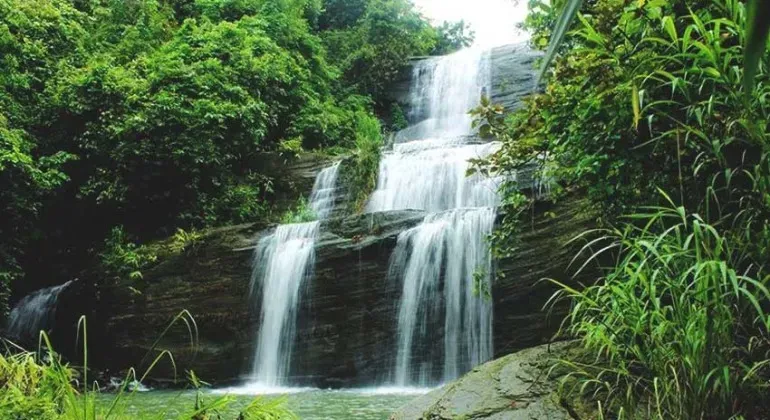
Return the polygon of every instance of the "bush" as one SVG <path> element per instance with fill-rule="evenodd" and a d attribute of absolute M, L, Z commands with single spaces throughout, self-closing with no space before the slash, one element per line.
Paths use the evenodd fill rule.
<path fill-rule="evenodd" d="M 585 249 L 595 246 L 603 250 L 590 256 L 589 262 L 613 247 L 619 254 L 618 262 L 599 283 L 580 291 L 562 284 L 562 291 L 555 295 L 553 303 L 567 297 L 572 303 L 572 309 L 566 321 L 565 333 L 580 338 L 586 353 L 586 361 L 571 360 L 563 361 L 573 371 L 569 376 L 585 394 L 600 400 L 605 410 L 618 418 L 661 419 L 724 419 L 739 415 L 757 419 L 769 406 L 765 395 L 770 351 L 770 314 L 767 310 L 769 277 L 764 267 L 747 264 L 751 256 L 740 244 L 729 239 L 697 215 L 688 215 L 682 207 L 649 209 L 653 213 L 633 215 L 643 225 L 625 224 L 622 230 L 603 231 L 604 235 L 592 241 Z"/>
<path fill-rule="evenodd" d="M 284 224 L 303 223 L 317 220 L 317 216 L 305 197 L 300 197 L 294 208 L 286 211 L 281 218 L 281 223 Z"/>
<path fill-rule="evenodd" d="M 100 256 L 102 266 L 107 274 L 118 280 L 138 280 L 143 278 L 142 270 L 148 265 L 157 261 L 157 255 L 152 249 L 146 246 L 139 246 L 129 240 L 126 233 L 122 227 L 114 227 L 105 241 L 104 248 Z"/>
<path fill-rule="evenodd" d="M 353 211 L 362 211 L 368 198 L 376 186 L 383 143 L 383 139 L 379 120 L 360 111 L 356 116 L 356 147 L 349 166 L 344 172 L 345 182 L 349 189 L 348 193 L 350 197 Z"/>
<path fill-rule="evenodd" d="M 15 354 L 5 354 L 0 351 L 0 418 L 12 420 L 41 419 L 57 419 L 65 408 L 65 395 L 74 374 L 68 369 L 59 370 L 52 362 L 40 362 L 34 353 L 24 352 L 19 352 Z"/>

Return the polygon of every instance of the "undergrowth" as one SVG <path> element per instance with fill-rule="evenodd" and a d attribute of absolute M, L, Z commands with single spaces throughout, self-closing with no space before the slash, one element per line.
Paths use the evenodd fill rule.
<path fill-rule="evenodd" d="M 85 317 L 81 317 L 78 324 L 78 341 L 82 343 L 83 366 L 76 369 L 65 363 L 54 350 L 46 333 L 41 330 L 38 352 L 26 351 L 10 342 L 5 341 L 5 350 L 0 352 L 0 418 L 18 420 L 118 420 L 135 418 L 127 413 L 137 389 L 130 384 L 144 381 L 158 364 L 164 361 L 171 363 L 176 372 L 176 367 L 173 356 L 169 351 L 157 349 L 157 345 L 169 329 L 178 322 L 187 325 L 191 347 L 197 348 L 197 325 L 189 312 L 185 310 L 179 313 L 161 334 L 147 354 L 148 366 L 140 376 L 134 368 L 128 369 L 121 384 L 108 403 L 101 402 L 97 398 L 100 392 L 98 383 L 89 381 L 87 326 Z M 177 416 L 178 419 L 193 420 L 223 419 L 222 412 L 236 400 L 232 395 L 210 396 L 201 391 L 206 384 L 190 370 L 187 375 L 190 386 L 196 390 L 195 404 L 185 412 Z M 263 420 L 296 419 L 295 415 L 284 407 L 285 400 L 280 398 L 269 400 L 257 397 L 235 417 L 239 420 Z M 167 420 L 169 413 L 160 411 L 154 418 Z"/>
<path fill-rule="evenodd" d="M 284 224 L 303 223 L 317 220 L 317 215 L 310 205 L 308 201 L 305 197 L 300 197 L 294 207 L 286 211 L 281 218 L 281 223 Z"/>
<path fill-rule="evenodd" d="M 563 334 L 581 338 L 586 357 L 561 361 L 572 370 L 568 378 L 573 390 L 597 402 L 607 418 L 646 419 L 702 419 L 761 418 L 768 413 L 766 394 L 770 359 L 770 313 L 767 306 L 770 296 L 767 286 L 769 278 L 764 267 L 752 264 L 745 242 L 724 234 L 696 214 L 687 214 L 683 207 L 675 207 L 670 200 L 671 208 L 647 208 L 647 212 L 631 215 L 631 221 L 619 229 L 594 231 L 586 234 L 600 234 L 582 249 L 590 254 L 583 267 L 611 251 L 619 256 L 617 262 L 598 283 L 581 290 L 560 282 L 561 289 L 549 303 L 553 305 L 566 298 L 572 302 L 572 310 L 565 321 Z"/>

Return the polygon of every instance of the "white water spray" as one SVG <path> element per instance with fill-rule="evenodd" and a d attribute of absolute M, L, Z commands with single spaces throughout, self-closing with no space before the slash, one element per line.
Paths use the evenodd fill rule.
<path fill-rule="evenodd" d="M 313 267 L 315 239 L 318 233 L 319 221 L 304 223 L 277 226 L 276 232 L 260 240 L 255 257 L 255 269 L 252 278 L 252 295 L 261 287 L 262 300 L 260 325 L 253 368 L 253 379 L 259 383 L 269 386 L 278 386 L 284 384 L 289 370 L 295 333 L 297 309 L 300 301 L 300 290 L 305 278 L 309 276 Z"/>

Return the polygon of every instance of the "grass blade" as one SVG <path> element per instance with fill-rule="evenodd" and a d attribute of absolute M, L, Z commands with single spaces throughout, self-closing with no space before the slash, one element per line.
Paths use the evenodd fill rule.
<path fill-rule="evenodd" d="M 538 75 L 536 85 L 539 85 L 541 80 L 554 58 L 559 47 L 562 43 L 570 26 L 582 4 L 582 0 L 568 0 L 561 12 L 552 32 L 551 38 Z"/>
<path fill-rule="evenodd" d="M 770 30 L 770 1 L 766 0 L 749 0 L 748 7 L 747 35 L 744 56 L 745 67 L 744 72 L 744 87 L 746 98 L 750 95 L 754 87 L 756 74 L 758 69 L 760 60 L 766 49 L 768 34 Z"/>

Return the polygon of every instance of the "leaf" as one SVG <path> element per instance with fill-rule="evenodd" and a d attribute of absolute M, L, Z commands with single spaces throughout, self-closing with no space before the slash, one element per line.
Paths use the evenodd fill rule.
<path fill-rule="evenodd" d="M 674 22 L 674 19 L 670 16 L 665 16 L 661 21 L 665 30 L 673 42 L 678 41 L 678 36 Z"/>
<path fill-rule="evenodd" d="M 754 87 L 756 73 L 758 68 L 760 59 L 765 51 L 767 43 L 768 32 L 770 29 L 770 1 L 766 0 L 749 0 L 748 4 L 747 39 L 744 51 L 744 61 L 745 65 L 744 74 L 744 86 L 745 94 L 748 98 Z"/>
<path fill-rule="evenodd" d="M 568 30 L 582 4 L 582 0 L 568 0 L 561 12 L 553 30 L 552 35 L 537 78 L 536 86 L 539 85 L 546 71 L 553 60 L 559 47 L 563 41 Z"/>
<path fill-rule="evenodd" d="M 640 99 L 638 87 L 635 85 L 633 85 L 632 92 L 632 104 L 634 116 L 634 127 L 638 129 L 638 124 L 641 118 L 640 103 Z"/>

